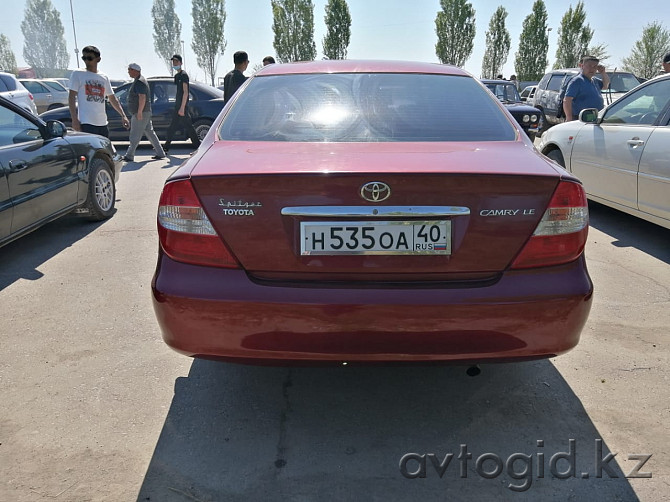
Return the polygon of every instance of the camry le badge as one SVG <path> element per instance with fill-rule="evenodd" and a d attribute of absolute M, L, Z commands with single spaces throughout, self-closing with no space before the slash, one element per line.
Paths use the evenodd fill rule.
<path fill-rule="evenodd" d="M 371 202 L 381 202 L 389 198 L 391 194 L 391 190 L 389 186 L 385 183 L 381 182 L 368 182 L 361 187 L 360 192 L 361 197 L 365 200 Z"/>

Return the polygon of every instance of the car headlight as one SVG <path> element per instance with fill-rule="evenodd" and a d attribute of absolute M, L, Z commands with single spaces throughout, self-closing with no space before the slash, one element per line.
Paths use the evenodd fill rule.
<path fill-rule="evenodd" d="M 530 120 L 530 116 L 528 114 L 524 114 L 526 115 L 523 115 L 522 119 L 524 123 L 528 123 Z"/>
<path fill-rule="evenodd" d="M 536 115 L 531 115 L 530 120 L 531 118 L 531 122 L 536 122 L 538 120 L 538 116 Z"/>

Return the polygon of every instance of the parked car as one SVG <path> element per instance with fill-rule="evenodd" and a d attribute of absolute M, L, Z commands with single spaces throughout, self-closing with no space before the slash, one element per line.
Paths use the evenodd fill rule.
<path fill-rule="evenodd" d="M 2 72 L 0 72 L 0 96 L 17 104 L 22 108 L 36 115 L 37 113 L 37 108 L 34 102 L 34 97 L 19 81 L 13 74 Z"/>
<path fill-rule="evenodd" d="M 527 86 L 521 91 L 520 96 L 521 100 L 524 102 L 532 102 L 532 100 L 535 94 L 536 88 L 537 90 L 537 85 L 530 85 L 532 86 Z"/>
<path fill-rule="evenodd" d="M 109 140 L 99 136 L 82 133 L 68 132 L 63 124 L 56 121 L 47 122 L 0 96 L 0 246 L 20 237 L 55 219 L 76 209 L 86 213 L 93 220 L 101 220 L 113 216 L 115 201 L 115 184 L 119 177 L 122 161 Z"/>
<path fill-rule="evenodd" d="M 223 107 L 223 93 L 208 85 L 196 82 L 191 82 L 189 108 L 194 126 L 200 138 L 204 138 L 213 122 Z M 149 83 L 152 99 L 152 121 L 154 129 L 160 139 L 165 140 L 167 132 L 175 106 L 176 86 L 171 77 L 155 77 L 146 79 Z M 108 102 L 106 107 L 109 126 L 110 138 L 114 141 L 128 141 L 128 130 L 124 128 L 120 116 Z M 69 108 L 63 108 L 47 112 L 40 116 L 45 120 L 58 120 L 70 127 L 72 123 Z M 116 96 L 128 115 L 127 101 L 129 89 L 132 83 L 126 83 L 115 91 Z M 174 139 L 179 141 L 188 139 L 183 131 L 178 131 Z"/>
<path fill-rule="evenodd" d="M 132 82 L 128 80 L 112 79 L 111 78 L 110 83 L 114 91 L 126 84 Z"/>
<path fill-rule="evenodd" d="M 496 80 L 482 79 L 481 81 L 505 106 L 521 126 L 524 131 L 533 142 L 538 133 L 542 130 L 543 122 L 543 117 L 540 110 L 524 103 L 521 98 L 518 91 L 512 82 L 504 80 Z"/>
<path fill-rule="evenodd" d="M 580 68 L 572 68 L 570 69 L 561 69 L 553 70 L 545 74 L 539 83 L 533 98 L 531 104 L 542 111 L 544 115 L 546 128 L 564 121 L 556 117 L 559 99 L 559 95 L 563 82 L 575 76 L 580 72 Z M 641 83 L 635 75 L 629 72 L 609 71 L 607 73 L 610 78 L 610 86 L 611 90 L 603 90 L 603 97 L 605 104 L 611 103 Z"/>
<path fill-rule="evenodd" d="M 573 121 L 557 125 L 543 135 L 539 148 L 542 153 L 566 168 L 582 180 L 588 197 L 593 200 L 655 223 L 670 229 L 670 74 L 644 83 L 598 113 L 595 109 L 583 110 L 578 121 Z"/>
<path fill-rule="evenodd" d="M 588 230 L 587 198 L 578 179 L 541 155 L 499 101 L 468 73 L 456 67 L 414 62 L 327 60 L 265 66 L 247 80 L 218 117 L 199 150 L 167 179 L 158 206 L 159 257 L 152 284 L 154 309 L 166 343 L 176 350 L 190 356 L 248 362 L 426 362 L 449 361 L 476 362 L 552 357 L 575 346 L 590 309 L 593 291 L 583 252 Z"/>
<path fill-rule="evenodd" d="M 68 105 L 68 99 L 69 91 L 63 87 L 56 81 L 49 82 L 38 79 L 19 79 L 25 88 L 33 95 L 38 113 Z"/>

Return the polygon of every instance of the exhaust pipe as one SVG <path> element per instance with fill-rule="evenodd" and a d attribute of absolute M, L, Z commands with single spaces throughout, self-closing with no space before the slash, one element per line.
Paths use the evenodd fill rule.
<path fill-rule="evenodd" d="M 466 370 L 466 374 L 471 377 L 473 377 L 478 376 L 481 372 L 479 365 L 472 365 Z"/>

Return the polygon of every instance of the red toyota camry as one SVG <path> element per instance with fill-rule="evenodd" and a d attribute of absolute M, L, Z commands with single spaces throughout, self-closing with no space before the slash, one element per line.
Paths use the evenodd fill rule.
<path fill-rule="evenodd" d="M 551 357 L 575 347 L 590 310 L 593 288 L 583 256 L 588 226 L 587 201 L 579 180 L 539 154 L 511 115 L 475 78 L 458 68 L 428 63 L 348 60 L 268 65 L 249 79 L 223 110 L 196 154 L 183 164 L 165 183 L 158 207 L 159 258 L 152 286 L 155 312 L 167 345 L 188 356 L 257 363 L 457 361 L 471 363 Z"/>

